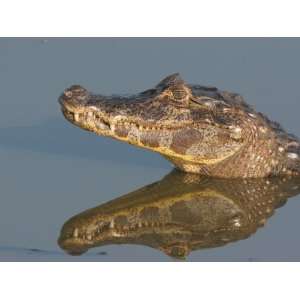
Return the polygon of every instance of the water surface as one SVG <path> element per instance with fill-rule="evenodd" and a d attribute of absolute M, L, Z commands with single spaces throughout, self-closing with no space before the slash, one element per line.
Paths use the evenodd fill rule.
<path fill-rule="evenodd" d="M 157 154 L 140 149 L 106 138 L 102 138 L 74 127 L 63 119 L 57 100 L 60 93 L 71 84 L 78 83 L 95 92 L 104 93 L 134 93 L 149 88 L 170 73 L 179 72 L 187 82 L 211 85 L 241 93 L 249 103 L 283 125 L 289 131 L 300 136 L 299 110 L 300 106 L 298 85 L 300 65 L 300 39 L 294 39 L 135 39 L 9 39 L 1 38 L 0 43 L 0 87 L 1 101 L 0 136 L 1 186 L 0 219 L 0 260 L 73 260 L 118 261 L 169 261 L 175 260 L 160 250 L 141 245 L 108 245 L 91 249 L 80 256 L 70 256 L 60 248 L 57 242 L 63 224 L 73 216 L 161 179 L 172 170 L 172 166 Z M 193 261 L 298 261 L 300 257 L 300 240 L 297 234 L 300 223 L 300 196 L 293 196 L 267 220 L 266 224 L 249 237 L 216 248 L 200 249 L 191 252 L 187 259 Z"/>

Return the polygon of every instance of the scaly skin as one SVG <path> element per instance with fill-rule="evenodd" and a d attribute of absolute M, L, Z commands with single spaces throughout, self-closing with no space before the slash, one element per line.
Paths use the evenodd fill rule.
<path fill-rule="evenodd" d="M 240 179 L 226 179 L 210 178 L 195 174 L 188 174 L 175 170 L 160 181 L 149 185 L 111 201 L 81 213 L 68 220 L 62 227 L 58 243 L 62 249 L 73 255 L 79 255 L 91 248 L 111 244 L 139 244 L 155 248 L 175 258 L 184 258 L 193 250 L 222 246 L 230 242 L 246 238 L 256 232 L 257 228 L 264 225 L 266 221 L 273 213 L 275 209 L 284 204 L 288 198 L 297 195 L 300 191 L 300 177 L 287 176 L 283 177 Z"/>
<path fill-rule="evenodd" d="M 165 78 L 154 88 L 130 97 L 111 97 L 91 94 L 81 86 L 76 85 L 66 89 L 59 99 L 63 113 L 67 120 L 79 127 L 93 132 L 99 135 L 111 137 L 139 147 L 158 152 L 168 159 L 178 168 L 184 171 L 215 177 L 232 178 L 263 177 L 281 175 L 300 175 L 300 144 L 296 137 L 287 133 L 276 123 L 271 121 L 265 116 L 246 104 L 241 96 L 237 94 L 218 90 L 217 88 L 186 84 L 177 73 Z"/>

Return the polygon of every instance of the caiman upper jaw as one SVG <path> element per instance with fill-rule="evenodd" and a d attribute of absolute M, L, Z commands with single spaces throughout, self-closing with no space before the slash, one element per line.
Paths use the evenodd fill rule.
<path fill-rule="evenodd" d="M 79 85 L 72 85 L 70 88 L 66 89 L 63 93 L 59 98 L 59 102 L 62 107 L 62 109 L 68 110 L 70 112 L 75 112 L 80 113 L 78 112 L 84 111 L 83 110 L 89 99 L 89 92 L 84 88 Z"/>
<path fill-rule="evenodd" d="M 95 107 L 89 104 L 91 96 L 89 92 L 84 88 L 78 85 L 74 85 L 69 88 L 65 90 L 58 100 L 61 106 L 61 109 L 65 117 L 72 123 L 85 129 L 94 131 L 93 130 L 95 122 L 97 123 L 97 129 L 101 131 L 104 135 L 109 133 L 110 129 L 110 123 L 108 119 L 103 116 L 99 114 L 95 114 Z"/>

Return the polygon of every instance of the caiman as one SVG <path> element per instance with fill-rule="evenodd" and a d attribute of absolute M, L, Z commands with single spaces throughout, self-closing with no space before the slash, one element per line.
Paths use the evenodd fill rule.
<path fill-rule="evenodd" d="M 209 248 L 222 246 L 232 242 L 247 238 L 266 222 L 269 217 L 274 213 L 275 209 L 285 204 L 287 199 L 300 193 L 300 177 L 292 176 L 282 176 L 266 178 L 229 179 L 211 178 L 196 174 L 190 174 L 174 170 L 160 181 L 159 181 L 74 216 L 63 225 L 58 243 L 62 249 L 73 255 L 79 255 L 94 247 L 112 244 L 138 244 L 147 246 L 157 249 L 174 258 L 183 259 L 192 251 L 199 249 Z"/>
<path fill-rule="evenodd" d="M 74 85 L 64 91 L 59 100 L 65 118 L 78 127 L 95 133 L 99 135 L 111 137 L 139 147 L 158 152 L 173 163 L 176 167 L 184 171 L 215 177 L 231 178 L 264 177 L 280 175 L 300 175 L 300 147 L 299 140 L 293 135 L 288 133 L 277 123 L 270 120 L 263 114 L 254 110 L 251 106 L 247 104 L 239 94 L 220 90 L 214 87 L 187 84 L 177 73 L 165 78 L 153 88 L 129 97 L 96 95 L 92 94 L 79 85 Z"/>

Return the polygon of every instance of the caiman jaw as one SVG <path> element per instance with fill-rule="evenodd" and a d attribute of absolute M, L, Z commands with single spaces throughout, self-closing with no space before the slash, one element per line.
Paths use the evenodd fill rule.
<path fill-rule="evenodd" d="M 66 101 L 60 99 L 61 107 L 65 118 L 75 125 L 81 128 L 95 133 L 98 135 L 110 137 L 139 147 L 148 149 L 161 154 L 175 164 L 182 162 L 201 164 L 211 164 L 222 160 L 226 157 L 231 155 L 232 151 L 220 158 L 216 158 L 210 157 L 196 158 L 193 153 L 187 153 L 183 148 L 187 143 L 200 142 L 203 134 L 193 128 L 195 125 L 192 120 L 181 122 L 169 122 L 171 123 L 151 122 L 147 121 L 133 115 L 118 114 L 118 110 L 109 110 L 111 104 L 107 102 L 101 105 L 101 100 L 97 100 L 98 104 L 88 103 L 83 106 L 73 107 Z M 203 132 L 207 131 L 206 126 L 211 126 L 205 123 L 202 128 Z M 234 142 L 234 149 L 239 147 L 238 143 Z M 188 170 L 194 173 L 194 169 Z M 106 110 L 111 111 L 107 114 Z M 189 140 L 184 140 L 186 138 Z"/>
<path fill-rule="evenodd" d="M 171 130 L 179 130 L 182 126 L 170 125 L 162 125 L 148 122 L 144 122 L 140 120 L 133 118 L 129 118 L 125 116 L 118 115 L 114 116 L 109 116 L 104 113 L 95 107 L 91 106 L 84 109 L 70 109 L 67 105 L 63 104 L 61 108 L 62 112 L 66 119 L 75 125 L 80 127 L 91 131 L 99 135 L 109 136 L 117 139 L 130 141 L 130 137 L 128 137 L 130 131 L 138 130 L 140 135 L 151 132 L 155 134 L 156 131 Z M 140 146 L 143 146 L 143 142 L 141 142 Z"/>
<path fill-rule="evenodd" d="M 70 121 L 73 124 L 84 129 L 97 132 L 102 135 L 110 135 L 111 131 L 111 124 L 108 119 L 103 116 L 99 115 L 101 114 L 97 114 L 92 110 L 88 110 L 86 109 L 77 111 L 68 109 L 67 106 L 62 106 L 62 112 L 66 119 Z"/>
<path fill-rule="evenodd" d="M 86 130 L 94 132 L 98 135 L 111 137 L 131 144 L 167 155 L 182 157 L 170 149 L 173 135 L 178 131 L 192 126 L 193 122 L 188 118 L 180 122 L 176 122 L 171 118 L 162 121 L 158 119 L 144 118 L 141 114 L 146 111 L 157 105 L 161 105 L 161 109 L 157 109 L 158 112 L 165 109 L 165 105 L 158 101 L 148 104 L 146 103 L 148 99 L 131 98 L 120 101 L 116 104 L 113 99 L 91 95 L 83 88 L 79 86 L 73 86 L 68 89 L 60 96 L 59 101 L 62 112 L 66 119 L 76 126 Z M 190 110 L 181 109 L 187 116 Z"/>

